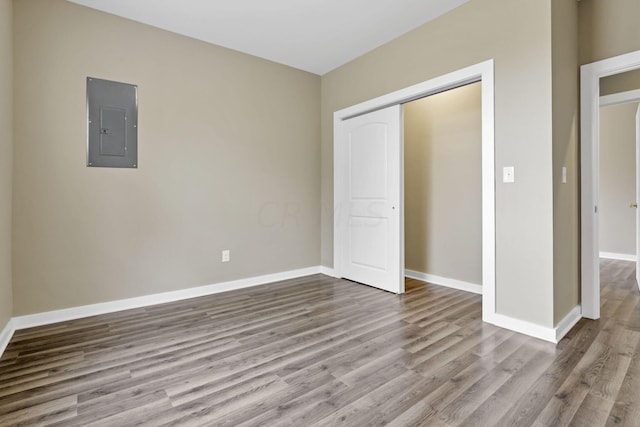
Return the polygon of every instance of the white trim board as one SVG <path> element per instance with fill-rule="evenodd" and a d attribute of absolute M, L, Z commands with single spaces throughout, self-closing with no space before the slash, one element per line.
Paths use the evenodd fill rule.
<path fill-rule="evenodd" d="M 95 304 L 16 317 L 12 319 L 13 326 L 16 330 L 39 326 L 82 318 L 165 303 L 172 302 L 246 288 L 286 280 L 298 278 L 321 273 L 321 268 L 317 266 L 297 270 L 260 276 L 181 290 L 162 293 Z"/>
<path fill-rule="evenodd" d="M 0 357 L 4 352 L 15 331 L 22 329 L 126 310 L 214 294 L 308 276 L 318 273 L 336 277 L 334 270 L 324 266 L 317 266 L 280 273 L 266 275 L 211 285 L 103 303 L 94 304 L 47 312 L 15 317 L 11 319 L 0 333 Z M 507 316 L 499 315 L 494 320 L 493 324 L 538 338 L 553 342 L 558 342 L 579 319 L 569 321 L 563 320 L 555 330 L 545 328 L 541 326 L 511 318 Z M 449 279 L 445 279 L 408 270 L 406 276 L 421 280 L 427 278 L 429 282 L 445 286 L 449 286 L 442 283 L 471 285 L 472 289 L 475 285 Z M 568 323 L 572 324 L 561 335 L 558 330 Z M 432 278 L 443 279 L 438 283 Z M 575 310 L 580 314 L 579 306 Z"/>
<path fill-rule="evenodd" d="M 576 305 L 555 328 L 546 328 L 536 324 L 501 315 L 497 315 L 495 325 L 547 341 L 554 343 L 558 343 L 573 327 L 582 318 L 581 307 Z M 405 270 L 406 277 L 438 285 L 478 294 L 482 294 L 482 286 L 476 284 L 419 272 L 411 270 Z"/>
<path fill-rule="evenodd" d="M 635 262 L 636 260 L 636 255 L 632 254 L 613 253 L 611 252 L 602 252 L 602 250 L 599 254 L 599 258 L 618 260 L 627 261 L 631 261 Z"/>
<path fill-rule="evenodd" d="M 495 325 L 504 328 L 536 338 L 556 344 L 569 332 L 582 317 L 581 307 L 577 306 L 570 311 L 564 319 L 559 322 L 557 326 L 552 328 L 543 326 L 526 321 L 499 314 L 496 314 L 493 319 L 496 322 L 489 322 Z"/>
<path fill-rule="evenodd" d="M 481 82 L 482 88 L 482 252 L 482 300 L 483 320 L 494 324 L 493 317 L 496 313 L 495 293 L 496 289 L 495 210 L 495 130 L 494 112 L 495 108 L 494 89 L 494 60 L 489 60 L 482 62 L 364 102 L 341 110 L 334 113 L 334 213 L 341 209 L 340 203 L 344 199 L 343 191 L 339 184 L 345 180 L 340 176 L 342 168 L 335 166 L 340 164 L 341 122 L 353 117 L 390 106 L 407 102 L 475 82 Z M 339 223 L 341 215 L 334 215 L 334 268 L 337 276 L 342 277 L 342 249 Z"/>
<path fill-rule="evenodd" d="M 628 103 L 640 102 L 640 89 L 635 90 L 617 93 L 610 95 L 600 96 L 599 101 L 599 106 L 603 107 Z"/>
<path fill-rule="evenodd" d="M 463 281 L 420 272 L 406 269 L 405 272 L 405 276 L 409 278 L 441 286 L 478 294 L 482 294 L 482 287 L 481 285 Z"/>
<path fill-rule="evenodd" d="M 492 318 L 491 324 L 503 328 L 507 329 L 549 342 L 556 343 L 556 332 L 554 328 L 546 327 L 523 320 L 496 313 Z"/>
<path fill-rule="evenodd" d="M 573 308 L 556 326 L 555 331 L 556 338 L 555 341 L 556 343 L 560 341 L 582 318 L 582 313 L 581 308 L 579 305 Z"/>
<path fill-rule="evenodd" d="M 9 319 L 9 320 L 5 327 L 0 332 L 0 358 L 8 346 L 8 345 L 16 329 L 15 330 L 13 319 Z"/>
<path fill-rule="evenodd" d="M 640 50 L 625 54 L 581 66 L 580 88 L 581 102 L 581 113 L 580 120 L 581 138 L 580 145 L 581 167 L 581 276 L 582 313 L 584 317 L 595 319 L 600 318 L 599 243 L 599 227 L 597 210 L 599 201 L 598 187 L 599 181 L 599 136 L 600 78 L 640 69 Z"/>

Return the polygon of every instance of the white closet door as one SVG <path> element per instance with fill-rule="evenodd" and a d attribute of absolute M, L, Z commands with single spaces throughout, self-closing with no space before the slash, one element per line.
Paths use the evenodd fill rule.
<path fill-rule="evenodd" d="M 338 224 L 341 230 L 342 247 L 342 262 L 341 275 L 345 278 L 395 293 L 404 293 L 404 281 L 403 266 L 401 262 L 403 250 L 402 228 L 402 184 L 401 180 L 402 142 L 402 105 L 397 105 L 343 121 L 343 171 L 341 175 L 346 182 L 342 183 L 344 201 L 342 203 L 343 214 Z"/>

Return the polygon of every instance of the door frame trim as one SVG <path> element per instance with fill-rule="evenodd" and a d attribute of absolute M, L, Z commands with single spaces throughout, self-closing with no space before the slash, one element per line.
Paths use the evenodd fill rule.
<path fill-rule="evenodd" d="M 636 192 L 636 200 L 635 198 L 636 208 L 635 216 L 636 218 L 636 251 L 635 255 L 636 271 L 636 283 L 640 290 L 640 257 L 638 256 L 640 253 L 640 212 L 638 208 L 638 204 L 640 200 L 640 105 L 639 103 L 636 111 L 635 122 L 635 166 L 636 172 L 635 176 Z M 640 102 L 640 96 L 637 98 Z"/>
<path fill-rule="evenodd" d="M 600 96 L 599 106 L 603 107 L 628 103 L 640 102 L 640 89 L 636 90 L 628 91 L 603 96 Z"/>
<path fill-rule="evenodd" d="M 342 277 L 342 240 L 340 223 L 344 186 L 346 182 L 341 166 L 343 161 L 339 147 L 344 144 L 341 125 L 344 120 L 393 105 L 401 104 L 476 82 L 481 82 L 482 88 L 482 268 L 482 297 L 483 321 L 496 324 L 496 300 L 495 229 L 495 129 L 494 60 L 491 59 L 423 82 L 352 106 L 338 111 L 334 113 L 334 267 L 337 277 Z M 404 218 L 401 214 L 401 259 L 404 260 Z M 404 166 L 401 161 L 401 182 L 403 182 Z M 404 200 L 401 192 L 402 215 L 404 212 Z M 400 265 L 404 275 L 404 265 Z"/>
<path fill-rule="evenodd" d="M 581 68 L 580 84 L 581 106 L 580 127 L 581 131 L 580 146 L 581 168 L 581 296 L 582 316 L 591 319 L 598 319 L 600 315 L 599 245 L 599 225 L 596 211 L 599 199 L 598 189 L 599 179 L 599 134 L 600 78 L 640 69 L 640 50 L 580 66 Z"/>

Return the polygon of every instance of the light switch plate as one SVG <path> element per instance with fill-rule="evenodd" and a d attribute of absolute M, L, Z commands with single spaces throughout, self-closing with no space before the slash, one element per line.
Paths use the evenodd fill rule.
<path fill-rule="evenodd" d="M 503 167 L 503 183 L 514 183 L 515 181 L 514 168 L 513 166 Z"/>
<path fill-rule="evenodd" d="M 562 167 L 562 183 L 565 184 L 567 183 L 567 169 L 566 167 Z"/>

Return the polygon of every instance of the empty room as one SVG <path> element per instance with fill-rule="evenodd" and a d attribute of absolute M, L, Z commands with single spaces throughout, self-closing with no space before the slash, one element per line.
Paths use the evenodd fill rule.
<path fill-rule="evenodd" d="M 288 0 L 0 0 L 0 425 L 112 426 L 139 425 L 347 426 L 640 425 L 640 288 L 638 284 L 638 103 L 640 99 L 640 3 L 636 0 L 331 0 L 312 2 Z"/>

